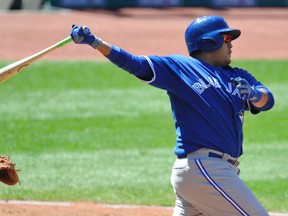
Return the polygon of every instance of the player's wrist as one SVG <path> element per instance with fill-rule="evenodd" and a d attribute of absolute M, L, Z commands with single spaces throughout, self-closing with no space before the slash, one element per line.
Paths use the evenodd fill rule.
<path fill-rule="evenodd" d="M 262 96 L 262 92 L 258 89 L 256 87 L 252 87 L 252 92 L 253 92 L 251 96 L 253 96 L 249 99 L 252 103 L 256 103 L 260 101 Z"/>
<path fill-rule="evenodd" d="M 93 35 L 94 39 L 93 39 L 92 43 L 88 44 L 95 49 L 96 49 L 103 44 L 103 41 L 99 38 Z"/>

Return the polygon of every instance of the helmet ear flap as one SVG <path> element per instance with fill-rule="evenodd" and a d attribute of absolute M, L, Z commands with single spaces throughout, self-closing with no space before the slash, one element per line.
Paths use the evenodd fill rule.
<path fill-rule="evenodd" d="M 223 36 L 218 33 L 217 34 L 206 36 L 200 37 L 196 42 L 197 48 L 202 51 L 214 51 L 220 48 L 223 44 L 224 43 Z"/>

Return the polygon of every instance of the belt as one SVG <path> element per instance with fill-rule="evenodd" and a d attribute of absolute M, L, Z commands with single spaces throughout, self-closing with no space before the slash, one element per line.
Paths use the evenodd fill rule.
<path fill-rule="evenodd" d="M 225 160 L 235 166 L 237 166 L 241 163 L 236 159 L 238 158 L 230 158 L 232 157 L 227 154 L 223 153 L 221 154 L 223 155 L 213 152 L 209 152 L 208 157 L 212 157 L 219 158 Z"/>
<path fill-rule="evenodd" d="M 234 158 L 229 155 L 225 153 L 219 152 L 218 151 L 216 152 L 213 150 L 212 150 L 208 152 L 208 157 L 210 157 L 222 159 L 226 161 L 235 166 L 238 166 L 240 163 L 237 158 Z M 181 155 L 176 157 L 179 159 L 182 159 L 187 158 L 188 155 Z"/>

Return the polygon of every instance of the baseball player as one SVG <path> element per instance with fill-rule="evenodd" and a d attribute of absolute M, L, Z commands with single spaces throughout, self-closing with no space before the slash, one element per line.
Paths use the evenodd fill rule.
<path fill-rule="evenodd" d="M 216 216 L 235 216 L 240 215 L 249 216 L 267 216 L 267 212 L 250 190 L 239 177 L 238 159 L 242 154 L 243 132 L 242 128 L 245 110 L 255 114 L 271 109 L 274 104 L 273 96 L 269 89 L 256 79 L 246 70 L 229 66 L 231 59 L 232 41 L 240 36 L 240 30 L 229 27 L 225 20 L 219 16 L 205 16 L 197 19 L 189 25 L 185 33 L 185 38 L 189 56 L 176 55 L 160 56 L 135 56 L 116 46 L 108 43 L 93 35 L 88 27 L 73 25 L 70 34 L 76 44 L 87 44 L 98 50 L 113 63 L 148 84 L 167 91 L 170 100 L 176 132 L 176 146 L 174 150 L 176 157 L 171 176 L 171 180 L 176 196 L 176 201 L 173 216 L 207 215 Z"/>

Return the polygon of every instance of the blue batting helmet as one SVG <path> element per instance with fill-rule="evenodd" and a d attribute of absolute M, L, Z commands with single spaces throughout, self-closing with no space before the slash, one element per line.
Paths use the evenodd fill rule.
<path fill-rule="evenodd" d="M 239 29 L 230 28 L 224 19 L 220 16 L 205 16 L 197 19 L 190 24 L 187 28 L 185 34 L 185 39 L 189 54 L 195 51 L 214 51 L 218 49 L 222 46 L 224 42 L 223 35 L 226 34 L 230 34 L 232 41 L 240 36 L 241 32 Z"/>

